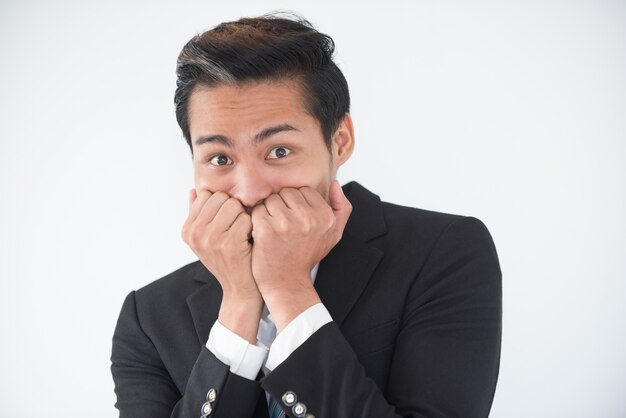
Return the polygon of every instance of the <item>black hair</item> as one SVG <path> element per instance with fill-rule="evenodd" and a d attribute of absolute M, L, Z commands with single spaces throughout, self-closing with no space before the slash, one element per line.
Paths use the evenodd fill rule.
<path fill-rule="evenodd" d="M 177 121 L 190 148 L 192 150 L 188 117 L 188 101 L 195 87 L 200 84 L 212 87 L 223 84 L 239 85 L 252 81 L 278 81 L 286 79 L 294 79 L 300 83 L 306 110 L 319 121 L 324 139 L 329 150 L 332 136 L 349 110 L 350 102 L 347 82 L 341 71 L 333 61 L 335 46 L 331 37 L 317 31 L 310 22 L 296 15 L 274 14 L 253 18 L 242 18 L 236 21 L 223 23 L 192 38 L 183 48 L 179 55 L 177 63 L 177 86 L 174 99 Z"/>

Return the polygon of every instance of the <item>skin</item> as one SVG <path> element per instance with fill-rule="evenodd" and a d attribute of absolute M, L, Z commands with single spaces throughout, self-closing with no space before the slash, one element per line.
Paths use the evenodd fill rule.
<path fill-rule="evenodd" d="M 224 292 L 218 320 L 228 328 L 254 345 L 263 304 L 267 305 L 279 332 L 297 316 L 320 300 L 311 282 L 310 271 L 340 240 L 352 208 L 335 179 L 338 168 L 350 157 L 354 146 L 354 134 L 350 114 L 346 115 L 333 135 L 330 151 L 324 141 L 319 122 L 306 112 L 298 81 L 288 79 L 277 82 L 252 82 L 237 86 L 222 85 L 211 88 L 201 85 L 194 89 L 189 102 L 189 124 L 192 143 L 195 189 L 190 191 L 189 214 L 182 231 L 182 237 L 203 263 L 216 277 Z"/>

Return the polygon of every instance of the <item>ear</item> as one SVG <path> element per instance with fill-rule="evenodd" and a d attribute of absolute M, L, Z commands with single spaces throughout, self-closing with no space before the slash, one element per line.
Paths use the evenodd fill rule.
<path fill-rule="evenodd" d="M 337 168 L 348 160 L 352 153 L 354 148 L 354 132 L 352 120 L 350 114 L 346 112 L 345 116 L 341 122 L 333 135 L 331 143 L 333 160 Z"/>

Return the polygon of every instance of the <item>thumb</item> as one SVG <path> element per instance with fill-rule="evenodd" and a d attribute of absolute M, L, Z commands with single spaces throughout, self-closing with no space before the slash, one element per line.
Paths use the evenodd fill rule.
<path fill-rule="evenodd" d="M 331 184 L 329 192 L 329 198 L 330 204 L 336 219 L 336 228 L 340 239 L 352 210 L 352 205 L 343 193 L 343 191 L 337 180 L 334 180 Z"/>

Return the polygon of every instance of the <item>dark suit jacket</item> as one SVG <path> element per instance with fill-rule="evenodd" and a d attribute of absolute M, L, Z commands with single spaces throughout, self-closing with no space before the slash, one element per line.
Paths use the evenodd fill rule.
<path fill-rule="evenodd" d="M 315 287 L 334 321 L 321 328 L 270 374 L 253 381 L 236 376 L 205 347 L 210 329 L 217 317 L 222 295 L 220 285 L 200 262 L 192 263 L 128 295 L 123 305 L 113 339 L 112 370 L 120 416 L 130 418 L 199 417 L 209 389 L 214 388 L 217 393 L 212 416 L 233 418 L 268 417 L 265 390 L 278 400 L 287 391 L 293 391 L 316 418 L 398 417 L 487 417 L 490 409 L 498 375 L 501 338 L 501 273 L 495 248 L 488 230 L 479 219 L 398 206 L 384 202 L 357 183 L 351 183 L 343 188 L 354 208 L 342 239 L 320 264 Z M 283 405 L 289 417 L 291 409 Z"/>

